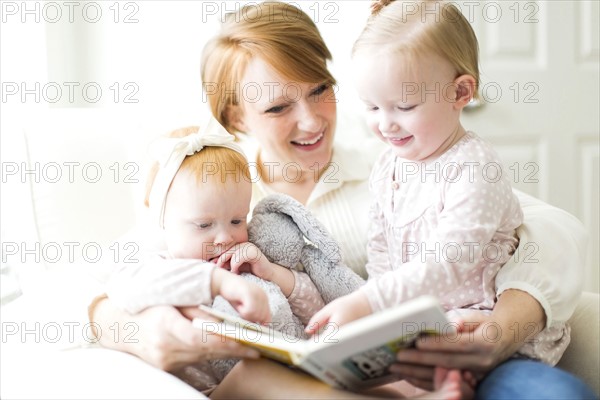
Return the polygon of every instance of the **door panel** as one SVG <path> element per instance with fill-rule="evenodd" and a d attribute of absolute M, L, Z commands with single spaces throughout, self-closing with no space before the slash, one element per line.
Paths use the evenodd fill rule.
<path fill-rule="evenodd" d="M 465 113 L 463 121 L 465 126 L 493 143 L 504 161 L 505 170 L 515 187 L 573 213 L 583 222 L 590 234 L 589 251 L 586 269 L 585 290 L 598 291 L 599 281 L 599 195 L 598 151 L 599 145 L 599 41 L 598 37 L 599 1 L 486 1 L 480 2 L 458 2 L 466 8 L 471 3 L 471 19 L 479 39 L 481 54 L 481 90 L 486 103 L 482 107 Z"/>

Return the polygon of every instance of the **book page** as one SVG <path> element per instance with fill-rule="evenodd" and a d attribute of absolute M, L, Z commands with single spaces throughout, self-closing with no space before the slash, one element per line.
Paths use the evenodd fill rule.
<path fill-rule="evenodd" d="M 401 305 L 368 316 L 339 327 L 330 325 L 323 331 L 306 340 L 285 335 L 271 328 L 254 323 L 202 306 L 203 310 L 216 318 L 220 322 L 208 321 L 196 318 L 192 324 L 209 334 L 218 334 L 258 350 L 264 356 L 289 365 L 297 366 L 321 380 L 333 386 L 353 390 L 366 389 L 400 379 L 389 373 L 389 366 L 395 362 L 397 352 L 411 345 L 418 336 L 428 333 L 450 333 L 456 327 L 449 323 L 437 300 L 429 296 L 424 296 Z"/>
<path fill-rule="evenodd" d="M 456 327 L 449 323 L 436 299 L 431 297 L 424 297 L 404 303 L 400 306 L 377 313 L 343 326 L 336 331 L 335 327 L 324 337 L 316 343 L 307 340 L 307 358 L 310 362 L 311 373 L 326 376 L 329 382 L 335 382 L 335 386 L 355 390 L 384 384 L 398 379 L 398 377 L 390 374 L 388 370 L 390 365 L 395 362 L 397 352 L 413 344 L 414 340 L 421 335 L 440 332 L 449 333 Z"/>
<path fill-rule="evenodd" d="M 284 334 L 270 327 L 257 324 L 232 315 L 221 312 L 205 306 L 199 306 L 202 310 L 218 320 L 220 322 L 209 321 L 198 318 L 194 318 L 193 326 L 202 330 L 209 334 L 217 334 L 227 337 L 252 348 L 256 349 L 261 355 L 289 365 L 297 365 L 300 358 L 305 354 L 306 348 L 305 340 Z"/>

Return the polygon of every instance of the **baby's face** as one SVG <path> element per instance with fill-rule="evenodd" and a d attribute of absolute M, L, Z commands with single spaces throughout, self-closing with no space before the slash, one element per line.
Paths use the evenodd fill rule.
<path fill-rule="evenodd" d="M 248 238 L 247 229 L 247 218 L 251 197 L 251 183 L 243 179 L 236 182 L 234 178 L 229 178 L 225 183 L 208 181 L 204 182 L 197 182 L 196 177 L 186 171 L 179 171 L 173 180 L 167 196 L 164 220 L 164 226 L 167 246 L 170 256 L 174 258 L 201 259 L 211 261 L 233 246 L 238 243 L 247 242 Z"/>

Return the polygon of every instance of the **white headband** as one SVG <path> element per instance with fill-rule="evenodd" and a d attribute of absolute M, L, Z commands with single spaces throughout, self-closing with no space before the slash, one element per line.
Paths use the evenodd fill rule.
<path fill-rule="evenodd" d="M 159 164 L 159 169 L 154 180 L 149 197 L 149 205 L 152 216 L 158 220 L 160 229 L 164 227 L 164 216 L 167 194 L 170 186 L 185 157 L 200 151 L 206 146 L 226 147 L 235 151 L 245 156 L 241 147 L 234 142 L 235 137 L 227 132 L 216 119 L 211 117 L 205 127 L 199 129 L 198 133 L 191 134 L 181 138 L 159 138 L 150 144 L 149 152 Z"/>

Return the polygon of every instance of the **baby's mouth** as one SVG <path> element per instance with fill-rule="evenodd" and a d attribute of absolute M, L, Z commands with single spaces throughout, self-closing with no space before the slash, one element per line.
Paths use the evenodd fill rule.
<path fill-rule="evenodd" d="M 230 250 L 233 246 L 234 245 L 229 245 L 229 247 L 221 247 L 219 248 L 215 247 L 215 250 L 217 250 L 216 254 L 212 257 L 208 259 L 208 261 L 213 263 L 217 263 L 220 257 L 225 253 Z"/>
<path fill-rule="evenodd" d="M 213 257 L 208 259 L 208 261 L 216 264 L 221 256 L 222 254 L 226 252 L 226 250 L 223 250 L 223 251 L 219 253 Z"/>

